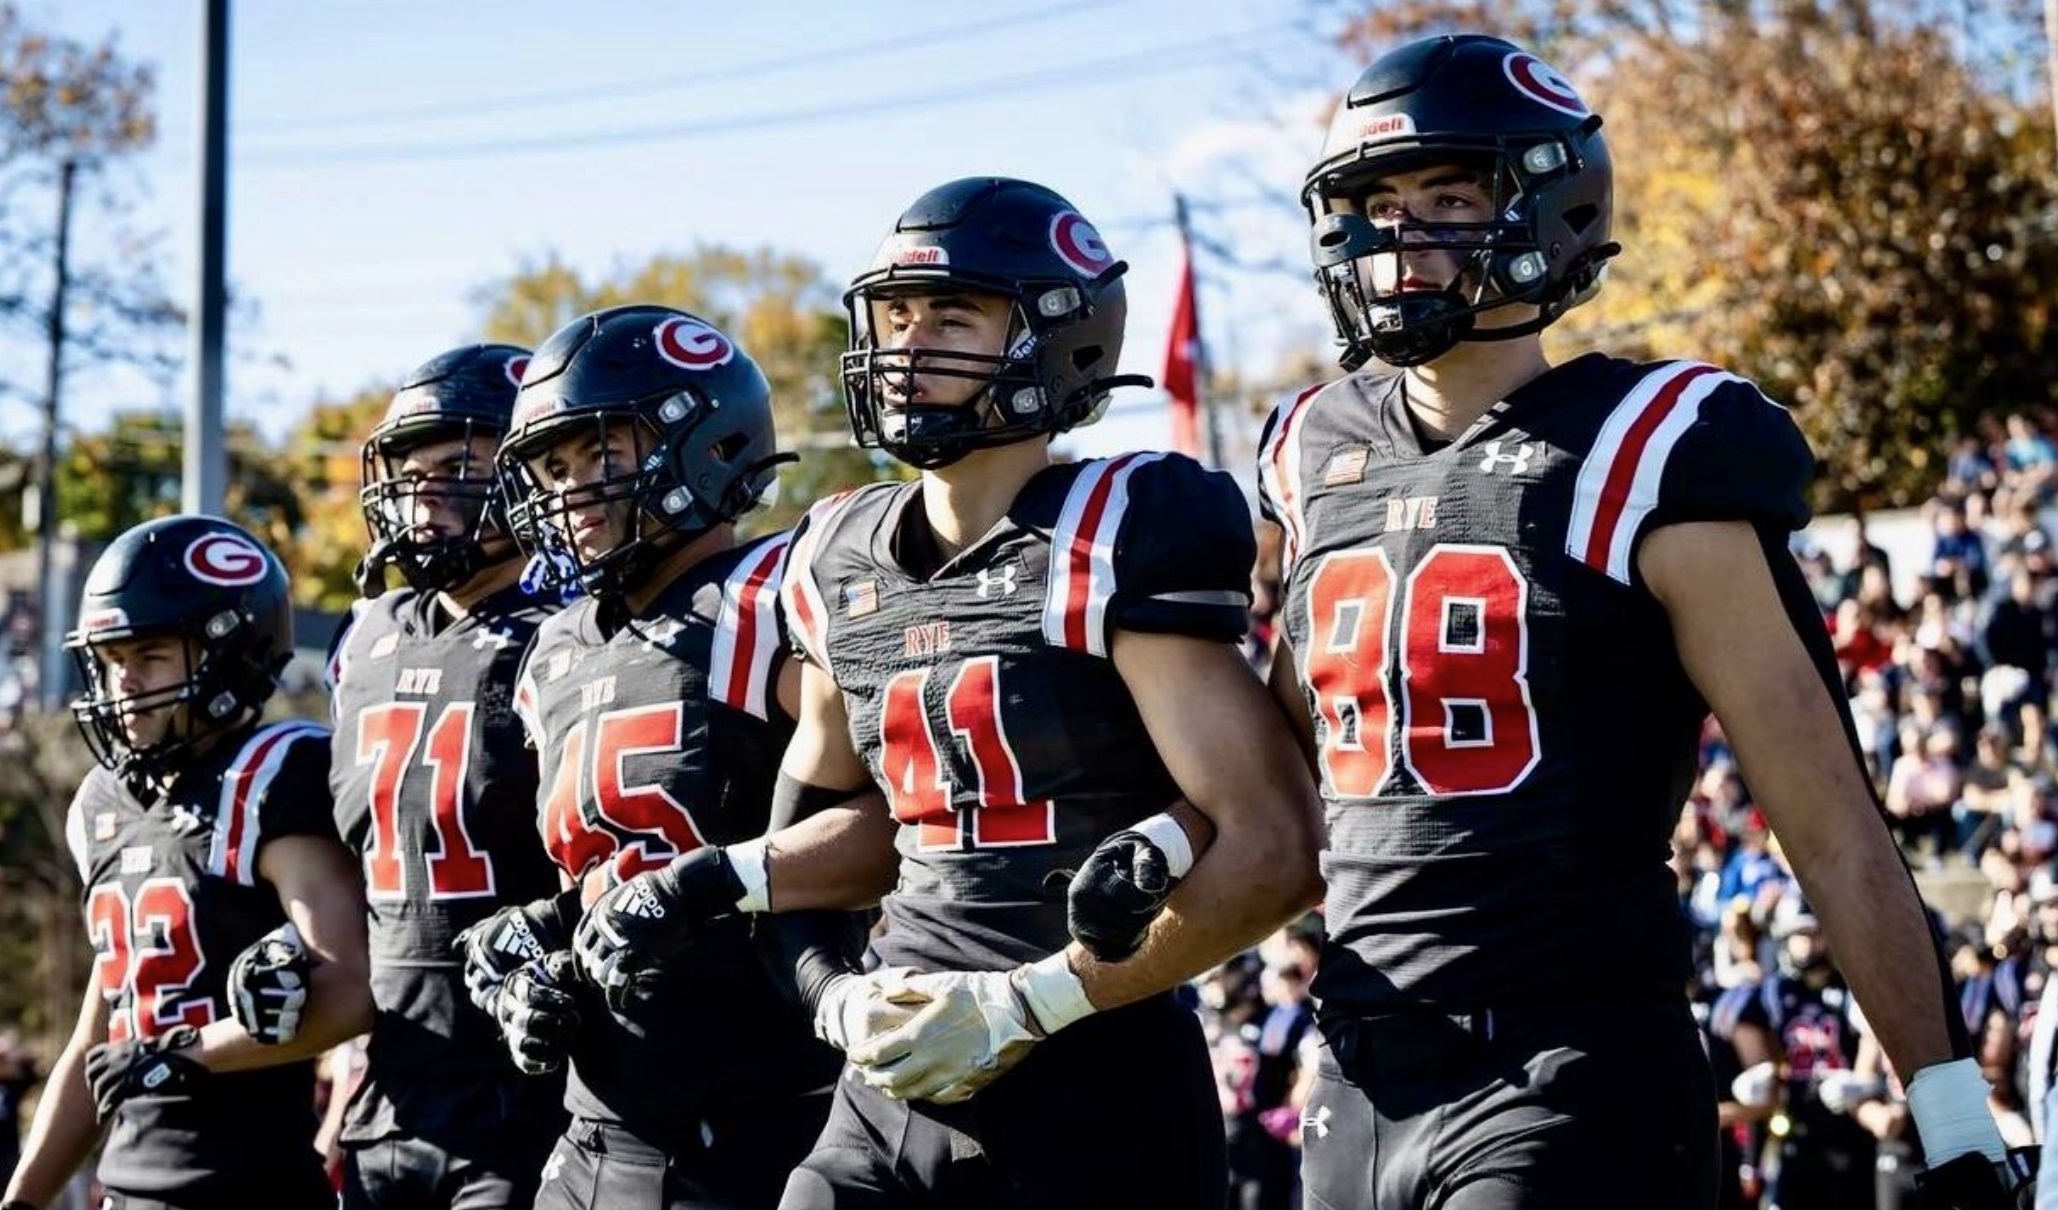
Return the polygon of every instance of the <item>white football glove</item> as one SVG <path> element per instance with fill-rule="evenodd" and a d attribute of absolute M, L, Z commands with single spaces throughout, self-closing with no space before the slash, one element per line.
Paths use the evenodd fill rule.
<path fill-rule="evenodd" d="M 907 1023 L 931 997 L 908 984 L 911 968 L 886 968 L 863 975 L 844 975 L 832 980 L 819 997 L 814 1023 L 818 1038 L 846 1052 Z"/>
<path fill-rule="evenodd" d="M 1748 1107 L 1759 1108 L 1773 1105 L 1779 1082 L 1776 1062 L 1767 1060 L 1742 1071 L 1733 1081 L 1731 1087 L 1732 1097 L 1740 1104 Z"/>
<path fill-rule="evenodd" d="M 924 1099 L 946 1104 L 966 1100 L 1015 1066 L 1039 1040 L 1095 1011 L 1063 951 L 1038 962 L 1004 972 L 949 972 L 910 976 L 908 986 L 931 1000 L 904 1025 L 847 1051 L 865 1083 L 899 1100 Z"/>
<path fill-rule="evenodd" d="M 1843 1070 L 1833 1070 L 1823 1073 L 1816 1086 L 1816 1097 L 1824 1107 L 1834 1113 L 1846 1114 L 1862 1102 L 1882 1098 L 1886 1092 L 1886 1082 L 1877 1076 L 1862 1076 L 1855 1072 Z"/>

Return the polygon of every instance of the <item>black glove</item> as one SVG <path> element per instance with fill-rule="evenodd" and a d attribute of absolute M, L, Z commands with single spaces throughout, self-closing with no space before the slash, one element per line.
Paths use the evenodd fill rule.
<path fill-rule="evenodd" d="M 581 1019 L 574 991 L 577 972 L 572 953 L 561 949 L 518 968 L 499 986 L 492 1010 L 517 1070 L 532 1076 L 560 1069 L 577 1034 Z"/>
<path fill-rule="evenodd" d="M 230 968 L 227 981 L 233 1016 L 253 1039 L 264 1045 L 278 1045 L 293 1041 L 308 997 L 312 964 L 295 926 L 289 922 L 254 942 L 237 956 Z"/>
<path fill-rule="evenodd" d="M 657 963 L 688 946 L 695 928 L 716 917 L 732 913 L 746 891 L 722 847 L 704 846 L 677 858 L 665 867 L 640 874 L 607 892 L 587 910 L 576 931 L 573 946 L 584 978 L 603 993 L 609 1011 L 618 1017 L 626 1016 L 643 997 L 643 988 Z"/>
<path fill-rule="evenodd" d="M 99 1120 L 109 1121 L 121 1104 L 135 1095 L 165 1095 L 188 1092 L 210 1073 L 199 1061 L 172 1052 L 197 1043 L 199 1036 L 195 1027 L 182 1025 L 154 1038 L 102 1043 L 90 1049 L 86 1058 L 86 1075 L 93 1093 Z"/>
<path fill-rule="evenodd" d="M 1100 842 L 1076 874 L 1070 874 L 1067 889 L 1067 918 L 1070 933 L 1100 962 L 1120 962 L 1132 956 L 1140 947 L 1148 930 L 1179 882 L 1170 873 L 1167 857 L 1159 846 L 1140 832 L 1125 829 Z M 1054 871 L 1046 880 L 1047 886 L 1068 876 L 1066 871 Z"/>
<path fill-rule="evenodd" d="M 1915 1177 L 1918 1210 L 2030 1210 L 2035 1201 L 2035 1181 L 2039 1154 L 2033 1147 L 2010 1150 L 2005 1161 L 1997 1164 L 1978 1152 L 1965 1153 L 1939 1166 L 1918 1172 Z"/>
<path fill-rule="evenodd" d="M 569 946 L 578 911 L 579 891 L 575 887 L 559 895 L 505 908 L 460 932 L 454 945 L 464 956 L 464 978 L 469 998 L 480 1010 L 493 1014 L 496 995 L 505 979 L 526 964 Z"/>

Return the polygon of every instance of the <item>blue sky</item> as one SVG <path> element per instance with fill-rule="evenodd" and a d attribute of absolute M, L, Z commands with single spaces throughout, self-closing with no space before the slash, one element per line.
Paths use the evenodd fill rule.
<path fill-rule="evenodd" d="M 592 275 L 699 242 L 772 247 L 814 258 L 839 282 L 862 265 L 901 208 L 927 187 L 958 176 L 990 172 L 1038 179 L 1069 196 L 1132 265 L 1126 370 L 1156 374 L 1172 307 L 1178 250 L 1169 219 L 1175 189 L 1206 205 L 1201 230 L 1251 265 L 1304 265 L 1305 227 L 1294 209 L 1262 194 L 1290 195 L 1318 143 L 1329 98 L 1357 68 L 1319 39 L 1312 0 L 1055 0 L 914 8 L 804 0 L 716 6 L 652 0 L 359 1 L 320 5 L 242 0 L 232 15 L 230 281 L 258 310 L 231 340 L 281 362 L 239 360 L 231 367 L 230 411 L 278 434 L 311 402 L 390 382 L 414 363 L 477 334 L 480 287 L 552 252 Z M 134 224 L 164 231 L 167 279 L 184 295 L 192 279 L 200 7 L 195 0 L 20 0 L 30 25 L 91 41 L 114 32 L 124 55 L 157 67 L 161 140 L 136 169 L 146 191 Z M 1327 339 L 1321 308 L 1302 273 L 1204 261 L 1203 321 L 1215 355 L 1258 369 L 1285 350 Z M 70 418 L 89 427 L 112 406 L 174 406 L 181 399 L 104 371 L 77 379 Z M 1114 416 L 1076 442 L 1088 454 L 1167 440 L 1161 410 L 1134 392 Z M 0 403 L 0 434 L 19 440 L 34 430 L 32 408 Z"/>

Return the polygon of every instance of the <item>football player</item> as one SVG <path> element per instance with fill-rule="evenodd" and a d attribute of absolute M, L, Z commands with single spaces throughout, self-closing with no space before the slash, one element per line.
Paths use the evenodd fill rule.
<path fill-rule="evenodd" d="M 1746 1120 L 1765 1122 L 1778 1113 L 1785 1119 L 1775 1134 L 1778 1158 L 1768 1200 L 1779 1206 L 1870 1205 L 1875 1185 L 1875 1140 L 1848 1112 L 1855 1094 L 1883 1092 L 1883 1087 L 1861 1088 L 1856 1069 L 1862 1032 L 1856 1005 L 1833 966 L 1817 920 L 1798 897 L 1788 894 L 1775 909 L 1771 932 L 1780 947 L 1775 971 L 1762 981 L 1729 989 L 1716 1004 L 1711 1023 L 1715 1037 L 1732 1046 L 1739 1069 L 1729 1090 Z"/>
<path fill-rule="evenodd" d="M 1850 739 L 1831 651 L 1786 539 L 1804 520 L 1813 460 L 1791 417 L 1747 380 L 1692 360 L 1639 365 L 1593 353 L 1552 366 L 1538 334 L 1596 291 L 1611 256 L 1612 170 L 1599 119 L 1562 75 L 1525 50 L 1490 36 L 1455 35 L 1408 43 L 1375 61 L 1348 91 L 1305 187 L 1316 277 L 1342 342 L 1345 377 L 1282 405 L 1260 450 L 1263 510 L 1284 527 L 1285 603 L 1274 685 L 1315 756 L 1328 809 L 1328 948 L 1315 986 L 1330 1053 L 1308 1111 L 1327 1125 L 1304 1134 L 1304 1178 L 1312 1202 L 1340 1206 L 1551 1207 L 1586 1203 L 1599 1179 L 1651 1205 L 1706 1206 L 1715 1188 L 1714 1093 L 1681 989 L 1690 952 L 1664 857 L 1708 708 L 1718 716 L 1820 919 L 1897 1070 L 1912 1073 L 1909 1101 L 1930 1157 L 1930 1205 L 1999 1205 L 2013 1180 L 1930 928 Z"/>
<path fill-rule="evenodd" d="M 372 543 L 359 580 L 373 598 L 359 603 L 331 661 L 335 716 L 331 781 L 340 835 L 362 859 L 370 920 L 371 979 L 377 1009 L 363 1079 L 349 1104 L 343 1130 L 345 1207 L 528 1207 L 544 1156 L 562 1130 L 561 1088 L 515 1071 L 491 1022 L 469 1006 L 456 936 L 501 908 L 553 895 L 559 880 L 535 830 L 536 759 L 512 704 L 520 662 L 548 608 L 518 585 L 522 562 L 500 502 L 495 459 L 529 352 L 510 345 L 482 344 L 451 349 L 412 371 L 363 446 L 363 511 Z M 385 591 L 387 568 L 399 571 L 405 586 Z"/>
<path fill-rule="evenodd" d="M 108 1125 L 96 1173 L 114 1207 L 333 1206 L 334 1197 L 313 1144 L 313 1057 L 370 1026 L 362 894 L 354 863 L 336 838 L 328 799 L 329 732 L 301 719 L 260 726 L 258 718 L 294 648 L 287 573 L 272 554 L 242 528 L 210 516 L 174 516 L 136 526 L 115 539 L 88 573 L 75 630 L 66 638 L 87 687 L 73 712 L 97 759 L 75 796 L 67 818 L 67 840 L 80 872 L 87 930 L 97 956 L 78 1022 L 52 1073 L 5 1201 L 10 1208 L 51 1206 Z M 272 1046 L 255 1039 L 233 1018 L 227 979 L 232 957 L 266 936 L 286 937 L 312 961 L 294 1041 Z"/>
<path fill-rule="evenodd" d="M 1246 503 L 1230 479 L 1177 455 L 1143 454 L 1057 465 L 1050 439 L 1097 416 L 1116 384 L 1125 313 L 1121 263 L 1065 198 L 1027 181 L 978 177 L 940 186 L 915 201 L 846 296 L 853 331 L 842 374 L 856 438 L 922 470 L 918 481 L 875 485 L 817 503 L 793 540 L 784 598 L 803 662 L 799 729 L 782 765 L 780 818 L 801 821 L 761 842 L 693 852 L 610 893 L 588 910 L 576 940 L 583 969 L 611 995 L 724 912 L 850 907 L 886 892 L 875 974 L 827 938 L 800 953 L 796 972 L 823 1034 L 852 1060 L 829 1123 L 781 1205 L 1220 1206 L 1225 1195 L 1224 1130 L 1199 1022 L 1169 990 L 1260 939 L 1314 899 L 1317 797 L 1285 725 L 1240 656 L 1255 539 Z M 1141 890 L 1129 932 L 1101 930 L 1107 962 L 1068 942 L 1066 878 L 1112 861 Z M 883 788 L 889 817 L 855 796 Z"/>
<path fill-rule="evenodd" d="M 774 773 L 792 727 L 797 677 L 785 657 L 776 599 L 788 543 L 784 533 L 739 544 L 734 523 L 768 494 L 778 462 L 768 383 L 754 361 L 724 333 L 695 315 L 658 306 L 624 306 L 583 317 L 551 336 L 529 365 L 501 454 L 516 531 L 578 581 L 583 597 L 544 624 L 526 661 L 516 701 L 540 754 L 542 838 L 568 884 L 598 874 L 617 882 L 704 846 L 746 840 L 766 831 Z M 538 1207 L 769 1207 L 823 1123 L 838 1062 L 776 983 L 745 918 L 706 930 L 693 950 L 648 973 L 635 1004 L 616 1014 L 581 992 L 567 951 L 578 904 L 568 897 L 503 914 L 481 932 L 504 927 L 524 945 L 481 949 L 472 964 L 488 972 L 508 949 L 541 954 L 507 976 L 490 1000 L 518 1062 L 534 1070 L 569 1061 L 570 1128 L 545 1167 Z"/>

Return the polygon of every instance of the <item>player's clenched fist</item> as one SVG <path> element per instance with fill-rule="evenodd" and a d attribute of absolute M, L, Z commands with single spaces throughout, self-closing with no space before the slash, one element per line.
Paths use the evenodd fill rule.
<path fill-rule="evenodd" d="M 706 921 L 734 911 L 745 890 L 722 847 L 704 846 L 675 859 L 667 866 L 638 875 L 607 892 L 587 910 L 576 931 L 573 946 L 582 974 L 603 993 L 609 1011 L 624 1016 L 638 1000 L 638 987 L 656 964 L 688 945 L 695 929 Z"/>

